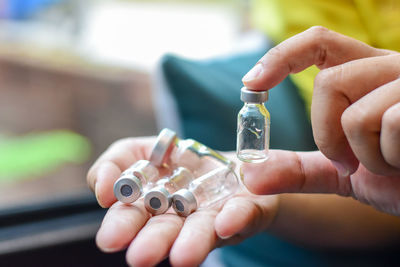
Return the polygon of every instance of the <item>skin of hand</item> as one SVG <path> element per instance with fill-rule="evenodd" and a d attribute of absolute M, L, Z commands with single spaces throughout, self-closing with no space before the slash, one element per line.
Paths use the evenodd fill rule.
<path fill-rule="evenodd" d="M 171 211 L 165 214 L 152 217 L 145 209 L 142 201 L 138 201 L 133 204 L 125 204 L 116 201 L 113 191 L 113 184 L 122 172 L 137 160 L 149 158 L 155 138 L 128 138 L 116 142 L 98 159 L 89 171 L 87 177 L 89 186 L 95 193 L 98 201 L 101 206 L 109 209 L 97 234 L 96 239 L 97 246 L 103 251 L 109 253 L 127 249 L 126 260 L 131 266 L 154 266 L 168 256 L 173 266 L 198 266 L 215 247 L 237 243 L 254 234 L 268 229 L 269 232 L 302 245 L 321 248 L 369 248 L 379 246 L 392 245 L 400 236 L 400 222 L 398 218 L 377 211 L 352 199 L 331 195 L 321 195 L 289 194 L 256 196 L 244 190 L 219 205 L 197 211 L 186 218 L 180 217 Z M 256 193 L 267 194 L 278 192 L 280 187 L 287 188 L 288 184 L 295 184 L 293 191 L 310 191 L 310 186 L 324 176 L 333 188 L 339 188 L 336 170 L 327 158 L 319 156 L 320 152 L 295 152 L 271 150 L 268 163 L 272 168 L 264 168 L 262 164 L 254 164 L 252 170 L 258 172 L 266 178 L 259 181 L 270 182 L 267 186 L 259 186 L 257 181 L 251 179 L 248 185 L 250 189 L 270 188 L 270 191 L 256 191 Z M 229 153 L 228 157 L 235 159 L 234 153 Z M 321 169 L 314 168 L 312 161 Z"/>
<path fill-rule="evenodd" d="M 252 193 L 264 194 L 288 192 L 307 192 L 336 193 L 340 195 L 351 196 L 380 210 L 395 215 L 400 215 L 400 53 L 392 51 L 373 48 L 361 42 L 321 27 L 316 26 L 281 43 L 266 53 L 249 73 L 243 77 L 243 83 L 251 90 L 266 90 L 275 86 L 291 73 L 297 73 L 312 65 L 317 65 L 321 70 L 315 79 L 311 115 L 314 139 L 321 153 L 317 153 L 312 156 L 300 153 L 291 158 L 304 170 L 296 176 L 279 180 L 270 176 L 272 165 L 267 162 L 254 168 L 253 165 L 244 164 L 243 169 L 245 183 Z M 323 176 L 327 167 L 330 171 L 327 176 Z M 324 161 L 324 156 L 331 160 L 331 163 Z M 332 164 L 337 170 L 338 175 L 332 170 Z M 315 162 L 325 162 L 319 166 Z"/>
<path fill-rule="evenodd" d="M 244 188 L 223 203 L 206 209 L 201 209 L 193 213 L 186 218 L 180 217 L 172 211 L 156 216 L 151 216 L 144 207 L 143 202 L 139 200 L 132 204 L 124 204 L 117 201 L 113 193 L 113 185 L 123 171 L 138 160 L 149 158 L 155 139 L 156 138 L 130 138 L 117 141 L 98 159 L 89 171 L 87 178 L 89 186 L 93 190 L 100 205 L 109 209 L 96 236 L 96 242 L 98 247 L 105 252 L 113 252 L 127 249 L 126 260 L 131 266 L 153 266 L 160 262 L 168 256 L 172 266 L 197 266 L 204 260 L 210 251 L 219 246 L 237 243 L 250 236 L 266 229 L 272 224 L 278 209 L 278 196 L 257 196 L 250 193 Z M 234 154 L 229 154 L 230 158 L 235 159 Z"/>

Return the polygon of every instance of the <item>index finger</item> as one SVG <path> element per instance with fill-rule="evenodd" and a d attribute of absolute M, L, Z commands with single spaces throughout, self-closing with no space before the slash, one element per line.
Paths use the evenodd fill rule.
<path fill-rule="evenodd" d="M 258 62 L 249 73 L 244 76 L 242 81 L 247 88 L 255 90 L 266 90 L 275 86 L 290 74 L 299 72 L 315 64 L 318 68 L 323 69 L 341 64 L 357 59 L 391 54 L 394 52 L 387 50 L 377 49 L 367 45 L 364 43 L 354 39 L 332 31 L 320 26 L 315 26 L 284 41 L 267 52 Z"/>

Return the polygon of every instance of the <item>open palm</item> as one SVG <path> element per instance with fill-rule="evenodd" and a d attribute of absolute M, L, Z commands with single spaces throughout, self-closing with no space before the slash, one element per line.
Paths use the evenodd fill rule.
<path fill-rule="evenodd" d="M 146 210 L 141 199 L 132 204 L 124 204 L 117 201 L 113 193 L 113 184 L 122 171 L 138 160 L 148 159 L 156 138 L 128 138 L 116 142 L 100 157 L 90 170 L 88 174 L 88 184 L 94 190 L 99 203 L 103 207 L 110 207 L 98 232 L 96 240 L 98 247 L 105 252 L 115 252 L 128 248 L 126 256 L 128 263 L 135 266 L 150 266 L 158 263 L 168 256 L 173 266 L 194 266 L 200 264 L 215 247 L 239 242 L 245 238 L 267 228 L 275 217 L 278 201 L 276 196 L 255 196 L 243 189 L 225 202 L 206 209 L 200 209 L 186 218 L 178 216 L 172 211 L 156 216 L 152 216 Z"/>

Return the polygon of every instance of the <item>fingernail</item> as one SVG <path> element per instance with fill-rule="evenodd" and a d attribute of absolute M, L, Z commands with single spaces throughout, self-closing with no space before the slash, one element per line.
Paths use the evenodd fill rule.
<path fill-rule="evenodd" d="M 350 175 L 350 171 L 341 163 L 336 161 L 331 160 L 331 161 L 333 165 L 337 170 L 338 175 L 344 177 L 346 177 Z"/>
<path fill-rule="evenodd" d="M 225 240 L 230 238 L 234 235 L 222 236 L 218 234 L 218 237 L 223 240 Z"/>
<path fill-rule="evenodd" d="M 99 202 L 98 191 L 97 186 L 98 188 L 98 183 L 96 183 L 95 186 L 95 195 L 97 202 Z"/>
<path fill-rule="evenodd" d="M 261 74 L 263 70 L 263 67 L 261 63 L 257 63 L 242 79 L 243 82 L 249 82 L 254 80 L 258 78 Z"/>
<path fill-rule="evenodd" d="M 95 196 L 98 203 L 103 209 L 104 207 L 100 201 L 99 199 L 99 195 L 97 194 L 99 194 L 98 185 L 100 183 L 96 182 L 95 187 Z"/>
<path fill-rule="evenodd" d="M 119 251 L 121 249 L 111 248 L 101 248 L 102 251 L 106 253 L 111 253 Z"/>

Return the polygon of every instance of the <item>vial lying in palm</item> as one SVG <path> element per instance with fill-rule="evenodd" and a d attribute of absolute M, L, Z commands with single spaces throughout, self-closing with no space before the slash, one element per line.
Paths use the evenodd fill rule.
<path fill-rule="evenodd" d="M 237 137 L 237 156 L 241 161 L 257 163 L 258 162 L 262 162 L 268 159 L 270 131 L 270 117 L 269 113 L 263 104 L 268 100 L 268 91 L 254 91 L 248 90 L 245 86 L 241 90 L 241 99 L 245 104 L 238 114 Z"/>
<path fill-rule="evenodd" d="M 200 176 L 219 165 L 229 165 L 233 164 L 230 160 L 204 145 L 192 139 L 182 140 L 178 138 L 175 132 L 169 129 L 165 128 L 159 134 L 151 153 L 149 161 L 145 160 L 139 161 L 126 170 L 114 184 L 114 194 L 118 200 L 124 203 L 131 203 L 135 201 L 146 191 L 156 186 L 156 182 L 160 179 L 157 167 L 164 168 L 168 172 L 179 167 L 184 167 L 191 171 L 194 176 Z"/>
<path fill-rule="evenodd" d="M 141 196 L 143 191 L 143 187 L 150 183 L 156 182 L 159 178 L 159 172 L 156 166 L 153 165 L 150 161 L 144 160 L 139 160 L 122 173 L 120 177 L 114 184 L 114 194 L 118 200 L 124 203 L 131 203 L 137 200 Z"/>
<path fill-rule="evenodd" d="M 172 169 L 179 167 L 184 167 L 192 171 L 195 176 L 200 176 L 205 173 L 218 166 L 232 164 L 231 161 L 217 152 L 202 144 L 192 139 L 179 139 L 172 130 L 166 128 L 161 131 L 159 136 L 165 136 L 162 142 L 158 142 L 155 146 L 150 161 L 159 166 L 167 166 Z"/>
<path fill-rule="evenodd" d="M 156 184 L 157 186 L 145 193 L 144 199 L 144 203 L 147 210 L 154 215 L 162 214 L 166 212 L 170 208 L 171 204 L 171 200 L 170 195 L 175 192 L 182 188 L 186 188 L 194 179 L 194 177 L 191 171 L 183 167 L 179 167 L 173 172 L 171 176 L 160 179 Z"/>
<path fill-rule="evenodd" d="M 159 178 L 159 172 L 157 167 L 161 167 L 162 163 L 159 159 L 163 157 L 174 142 L 177 137 L 175 132 L 170 130 L 165 131 L 161 131 L 156 140 L 151 152 L 150 161 L 146 160 L 139 160 L 122 173 L 119 179 L 114 184 L 114 194 L 118 200 L 124 203 L 131 203 L 137 200 L 142 195 L 144 190 L 152 187 Z"/>
<path fill-rule="evenodd" d="M 181 216 L 187 216 L 197 209 L 211 206 L 216 203 L 223 200 L 232 195 L 239 189 L 239 182 L 237 177 L 231 167 L 227 166 L 223 166 L 209 172 L 193 181 L 187 189 L 181 189 L 172 195 L 172 205 L 177 214 Z"/>

